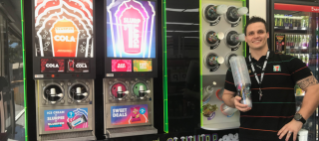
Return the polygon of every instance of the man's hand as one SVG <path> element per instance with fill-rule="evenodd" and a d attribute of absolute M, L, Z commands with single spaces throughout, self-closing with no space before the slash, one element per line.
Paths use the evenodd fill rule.
<path fill-rule="evenodd" d="M 239 111 L 244 112 L 246 112 L 252 109 L 249 107 L 247 106 L 249 105 L 243 104 L 241 103 L 241 99 L 243 99 L 239 96 L 235 96 L 237 97 L 234 97 L 234 101 L 235 109 L 236 107 Z"/>
<path fill-rule="evenodd" d="M 301 123 L 303 122 L 297 121 L 293 119 L 292 121 L 288 123 L 283 127 L 279 131 L 277 134 L 279 137 L 279 139 L 282 139 L 287 133 L 286 140 L 287 141 L 288 141 L 292 133 L 293 135 L 293 141 L 296 141 L 297 135 L 300 130 L 301 129 L 303 124 Z"/>

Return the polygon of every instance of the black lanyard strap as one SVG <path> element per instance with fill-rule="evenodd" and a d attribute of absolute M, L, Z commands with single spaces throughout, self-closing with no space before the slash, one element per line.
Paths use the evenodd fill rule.
<path fill-rule="evenodd" d="M 252 70 L 253 74 L 254 72 L 255 78 L 256 80 L 259 85 L 259 100 L 261 100 L 262 95 L 261 86 L 264 76 L 264 72 L 266 68 L 267 65 L 270 52 L 269 50 L 267 53 L 266 60 L 264 62 L 261 74 L 261 77 L 260 82 L 258 76 L 255 70 L 255 68 L 251 60 L 251 55 L 249 55 L 249 62 L 251 66 Z"/>

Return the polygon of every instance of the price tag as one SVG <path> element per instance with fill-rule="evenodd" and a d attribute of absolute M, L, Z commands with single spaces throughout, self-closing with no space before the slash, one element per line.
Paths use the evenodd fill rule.
<path fill-rule="evenodd" d="M 285 27 L 285 29 L 289 29 L 289 27 Z"/>
<path fill-rule="evenodd" d="M 297 30 L 299 28 L 297 27 L 293 27 L 293 30 Z"/>

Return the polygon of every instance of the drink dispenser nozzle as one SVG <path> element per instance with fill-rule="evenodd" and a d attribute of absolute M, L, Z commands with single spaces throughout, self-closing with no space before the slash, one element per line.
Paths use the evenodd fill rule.
<path fill-rule="evenodd" d="M 220 14 L 218 15 L 222 14 L 225 14 L 227 12 L 227 8 L 229 8 L 225 5 L 217 5 L 219 6 L 215 6 L 208 11 L 212 14 Z"/>
<path fill-rule="evenodd" d="M 236 22 L 237 20 L 237 23 L 240 18 L 242 16 L 248 13 L 248 8 L 246 7 L 237 8 L 235 7 L 230 7 L 228 10 L 227 14 L 226 15 L 228 20 L 230 20 L 232 22 Z"/>
<path fill-rule="evenodd" d="M 81 87 L 77 87 L 76 90 L 76 95 L 81 95 L 82 93 Z"/>
<path fill-rule="evenodd" d="M 123 91 L 121 86 L 118 86 L 117 89 L 117 98 L 118 100 L 122 100 L 124 96 L 124 95 L 130 93 L 127 91 Z"/>
<path fill-rule="evenodd" d="M 82 91 L 81 87 L 76 87 L 76 95 L 74 96 L 78 97 L 82 96 L 87 97 L 88 95 L 88 93 L 86 92 L 82 93 Z M 80 102 L 83 100 L 76 100 L 76 102 Z"/>
<path fill-rule="evenodd" d="M 152 91 L 148 90 L 144 90 L 144 88 L 141 84 L 139 87 L 139 95 L 140 99 L 144 99 L 145 95 L 150 93 Z"/>
<path fill-rule="evenodd" d="M 209 20 L 213 21 L 217 20 L 219 15 L 224 14 L 227 12 L 228 7 L 225 5 L 211 5 L 207 7 L 206 6 L 205 13 L 205 17 Z"/>
<path fill-rule="evenodd" d="M 230 31 L 232 32 L 229 32 L 226 38 L 227 38 L 227 44 L 232 45 L 230 46 L 235 46 L 239 44 L 241 42 L 245 41 L 245 35 L 244 33 L 240 34 L 234 31 Z"/>
<path fill-rule="evenodd" d="M 63 94 L 62 93 L 58 94 L 56 93 L 56 89 L 55 88 L 51 88 L 50 91 L 50 96 L 52 99 L 50 102 L 51 104 L 55 104 L 58 102 L 54 100 L 53 99 L 55 97 L 61 97 L 59 98 L 63 97 Z"/>
<path fill-rule="evenodd" d="M 240 9 L 239 7 L 237 11 L 238 15 L 238 16 L 242 16 L 247 14 L 248 12 L 248 8 L 246 7 L 241 7 Z"/>
<path fill-rule="evenodd" d="M 232 34 L 230 40 L 233 42 L 238 42 L 245 41 L 245 34 L 241 33 L 243 34 Z"/>
<path fill-rule="evenodd" d="M 240 8 L 235 8 L 231 10 L 229 14 L 231 14 L 229 16 L 234 19 L 238 19 L 239 17 L 244 15 L 248 13 L 248 8 L 246 7 L 242 7 Z"/>
<path fill-rule="evenodd" d="M 225 34 L 223 32 L 219 32 L 217 33 L 213 31 L 209 32 L 208 32 L 206 37 L 207 39 L 205 40 L 207 40 L 209 44 L 214 44 L 219 40 L 223 40 L 225 38 Z"/>
<path fill-rule="evenodd" d="M 52 96 L 56 95 L 56 89 L 55 88 L 51 88 L 50 91 L 50 95 Z"/>

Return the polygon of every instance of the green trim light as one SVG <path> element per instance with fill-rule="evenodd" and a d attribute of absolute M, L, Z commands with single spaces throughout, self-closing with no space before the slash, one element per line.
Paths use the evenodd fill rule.
<path fill-rule="evenodd" d="M 201 116 L 200 121 L 200 125 L 203 126 L 203 118 L 202 114 L 203 110 L 203 101 L 202 103 L 203 95 L 202 97 L 203 91 L 203 77 L 202 79 L 203 74 L 202 73 L 203 69 L 202 67 L 204 66 L 200 65 L 200 118 Z M 202 10 L 202 0 L 198 0 L 200 1 L 199 6 L 199 15 L 200 13 L 199 18 L 200 18 L 199 21 L 200 31 L 199 29 L 200 38 L 200 53 L 199 51 L 200 61 L 202 57 L 203 57 L 201 51 L 202 53 L 202 43 L 201 41 L 203 41 L 202 24 L 202 20 L 201 15 L 203 14 L 201 8 Z"/>
<path fill-rule="evenodd" d="M 24 92 L 24 102 L 25 118 L 25 141 L 28 141 L 28 124 L 27 120 L 28 122 L 27 105 L 27 92 L 26 75 L 26 59 L 25 57 L 26 53 L 25 51 L 24 36 L 25 38 L 24 33 L 25 35 L 24 28 L 24 0 L 20 0 L 21 6 L 21 19 L 22 35 L 22 48 L 23 52 L 22 50 L 23 60 L 23 76 Z"/>
<path fill-rule="evenodd" d="M 167 32 L 166 23 L 166 0 L 162 0 L 162 8 L 163 6 L 162 13 L 162 22 L 163 20 L 162 26 L 163 28 L 162 33 L 163 51 L 163 96 L 164 112 L 163 116 L 164 120 L 164 132 L 167 133 L 169 132 L 169 128 L 168 113 L 168 82 L 167 65 L 167 37 L 166 30 Z"/>

